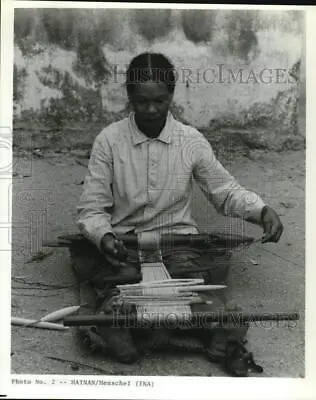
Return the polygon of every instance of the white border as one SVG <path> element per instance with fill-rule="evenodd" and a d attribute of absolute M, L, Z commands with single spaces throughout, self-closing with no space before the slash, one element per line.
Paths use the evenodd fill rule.
<path fill-rule="evenodd" d="M 312 7 L 294 6 L 270 6 L 181 4 L 103 3 L 20 1 L 3 0 L 1 20 L 1 54 L 1 113 L 0 126 L 12 127 L 12 93 L 13 71 L 13 8 L 132 8 L 225 9 L 292 10 L 306 10 L 307 61 L 306 65 L 307 109 L 307 177 L 306 194 L 307 198 L 306 225 L 306 298 L 307 302 L 306 317 L 306 377 L 302 379 L 286 378 L 248 378 L 244 379 L 218 378 L 150 377 L 149 380 L 155 382 L 155 389 L 132 386 L 122 387 L 66 386 L 10 386 L 10 358 L 9 354 L 10 342 L 10 273 L 11 262 L 10 252 L 0 251 L 0 286 L 1 319 L 5 322 L 1 323 L 0 370 L 0 394 L 6 394 L 11 398 L 87 398 L 96 399 L 100 398 L 153 399 L 206 399 L 210 398 L 259 399 L 275 398 L 282 399 L 316 399 L 316 382 L 313 362 L 316 358 L 316 333 L 313 309 L 316 303 L 315 288 L 316 275 L 314 267 L 313 239 L 316 235 L 315 221 L 316 163 L 314 162 L 315 138 L 316 125 L 313 116 L 313 108 L 315 97 L 315 77 L 316 9 Z M 7 193 L 11 178 L 0 180 L 0 193 Z M 137 382 L 137 377 L 125 377 L 121 379 Z M 1 196 L 0 205 L 7 201 L 6 196 Z M 11 160 L 11 151 L 7 151 L 8 164 Z M 65 377 L 74 380 L 75 376 Z M 3 205 L 11 207 L 11 203 Z M 31 375 L 32 380 L 37 376 Z M 84 379 L 82 375 L 77 379 Z M 98 378 L 94 375 L 91 379 Z"/>
<path fill-rule="evenodd" d="M 201 4 L 185 4 L 157 3 L 152 4 L 148 3 L 106 2 L 93 2 L 59 1 L 24 1 L 4 0 L 4 3 L 8 2 L 12 2 L 15 8 L 92 8 L 126 8 L 130 9 L 137 8 L 158 9 L 156 8 L 175 9 L 227 9 L 229 10 L 240 9 L 275 10 L 303 10 L 311 7 L 301 6 L 292 6 L 276 5 L 272 6 L 258 5 L 254 6 L 250 5 L 235 4 L 231 5 Z"/>

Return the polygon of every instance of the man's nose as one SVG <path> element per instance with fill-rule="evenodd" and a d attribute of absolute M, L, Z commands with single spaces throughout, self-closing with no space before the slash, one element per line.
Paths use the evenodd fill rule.
<path fill-rule="evenodd" d="M 156 109 L 155 105 L 153 103 L 149 103 L 148 108 L 148 112 L 152 114 L 155 114 L 157 110 Z"/>

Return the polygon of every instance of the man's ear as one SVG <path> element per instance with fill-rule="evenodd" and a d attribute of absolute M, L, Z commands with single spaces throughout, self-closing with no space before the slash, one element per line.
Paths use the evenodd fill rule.
<path fill-rule="evenodd" d="M 125 110 L 128 112 L 134 111 L 133 110 L 133 109 L 131 101 L 130 101 L 128 97 L 126 104 Z"/>

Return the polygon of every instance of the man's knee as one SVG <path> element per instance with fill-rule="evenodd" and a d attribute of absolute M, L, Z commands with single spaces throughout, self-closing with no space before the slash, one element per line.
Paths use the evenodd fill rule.
<path fill-rule="evenodd" d="M 186 271 L 186 277 L 191 278 L 200 278 L 204 279 L 204 282 L 208 284 L 220 284 L 227 285 L 229 273 L 229 260 L 227 257 L 216 259 L 210 257 L 207 253 L 203 253 L 203 250 L 197 249 L 192 249 L 182 250 L 174 249 L 176 250 L 164 256 L 164 261 L 167 268 L 171 275 L 175 274 L 178 271 Z M 202 268 L 207 270 L 202 271 L 197 271 Z"/>

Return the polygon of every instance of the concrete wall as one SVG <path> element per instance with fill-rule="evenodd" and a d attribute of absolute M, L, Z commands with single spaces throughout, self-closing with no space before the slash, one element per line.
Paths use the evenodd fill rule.
<path fill-rule="evenodd" d="M 124 73 L 126 66 L 135 55 L 146 50 L 162 52 L 169 57 L 174 64 L 178 73 L 178 80 L 174 100 L 174 108 L 178 117 L 203 130 L 251 129 L 255 131 L 266 131 L 264 141 L 275 142 L 278 146 L 290 137 L 299 134 L 297 127 L 298 99 L 304 97 L 300 83 L 305 81 L 305 61 L 303 56 L 304 26 L 303 16 L 300 12 L 234 11 L 205 11 L 155 10 L 151 11 L 129 10 L 99 10 L 93 11 L 77 10 L 67 14 L 67 10 L 57 10 L 47 16 L 39 10 L 30 10 L 26 16 L 22 10 L 16 10 L 16 22 L 19 26 L 15 40 L 15 121 L 23 121 L 26 111 L 47 117 L 46 122 L 54 121 L 54 112 L 60 103 L 65 114 L 67 109 L 73 121 L 82 120 L 82 114 L 92 114 L 86 121 L 97 120 L 101 113 L 108 120 L 115 120 L 126 113 L 127 102 L 124 84 Z M 51 32 L 60 27 L 64 28 L 54 36 Z M 64 125 L 69 117 L 65 117 Z"/>

